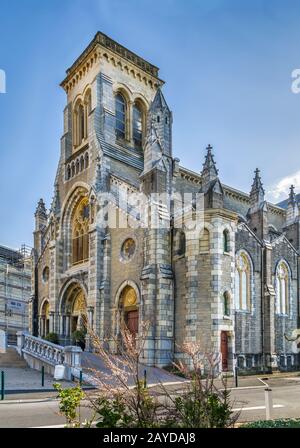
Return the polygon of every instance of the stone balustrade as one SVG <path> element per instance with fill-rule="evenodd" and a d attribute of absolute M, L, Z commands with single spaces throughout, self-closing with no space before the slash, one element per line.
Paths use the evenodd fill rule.
<path fill-rule="evenodd" d="M 30 335 L 24 334 L 24 344 L 22 350 L 27 353 L 32 355 L 36 355 L 39 359 L 44 360 L 48 363 L 53 365 L 62 364 L 64 363 L 64 347 L 60 346 L 39 338 Z"/>
<path fill-rule="evenodd" d="M 23 357 L 30 367 L 37 370 L 41 370 L 42 366 L 44 366 L 46 372 L 52 374 L 54 373 L 55 366 L 63 364 L 66 368 L 66 379 L 70 379 L 73 368 L 77 371 L 81 364 L 81 355 L 82 351 L 80 347 L 74 346 L 69 346 L 65 347 L 47 341 L 41 338 L 36 337 L 24 332 L 18 332 L 17 334 L 18 342 L 17 347 L 19 354 Z"/>

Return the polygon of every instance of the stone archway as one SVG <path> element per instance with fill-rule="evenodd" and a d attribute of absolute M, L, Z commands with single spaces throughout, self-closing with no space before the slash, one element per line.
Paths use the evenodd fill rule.
<path fill-rule="evenodd" d="M 50 331 L 50 305 L 48 300 L 44 300 L 42 304 L 41 309 L 39 327 L 39 332 L 41 337 L 44 337 L 48 335 Z"/>
<path fill-rule="evenodd" d="M 118 291 L 116 299 L 118 321 L 117 322 L 117 334 L 121 335 L 120 334 L 121 325 L 124 324 L 135 337 L 135 339 L 138 335 L 139 329 L 139 293 L 138 289 L 134 283 L 127 281 L 126 283 L 121 285 Z"/>
<path fill-rule="evenodd" d="M 83 290 L 81 290 L 73 297 L 71 305 L 71 333 L 72 333 L 77 330 L 81 330 L 85 329 L 86 325 L 86 321 L 87 311 L 86 299 Z"/>
<path fill-rule="evenodd" d="M 62 320 L 61 331 L 61 336 L 65 344 L 72 343 L 72 334 L 76 331 L 81 330 L 85 331 L 87 322 L 87 303 L 86 292 L 80 284 L 76 282 L 71 282 L 67 287 L 63 293 L 62 297 L 61 306 L 61 316 Z"/>

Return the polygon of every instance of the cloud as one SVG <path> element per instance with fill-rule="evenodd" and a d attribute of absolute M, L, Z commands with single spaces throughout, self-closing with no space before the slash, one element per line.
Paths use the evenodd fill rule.
<path fill-rule="evenodd" d="M 292 184 L 296 187 L 295 188 L 296 193 L 300 191 L 300 170 L 295 173 L 287 176 L 278 181 L 277 183 L 270 187 L 270 188 L 267 192 L 268 200 L 275 203 L 285 199 L 289 196 L 290 187 Z"/>

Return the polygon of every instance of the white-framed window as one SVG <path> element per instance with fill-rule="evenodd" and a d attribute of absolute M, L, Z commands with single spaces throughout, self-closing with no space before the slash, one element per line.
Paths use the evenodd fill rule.
<path fill-rule="evenodd" d="M 278 265 L 276 271 L 276 283 L 275 287 L 276 293 L 276 314 L 288 314 L 289 310 L 289 271 L 287 265 L 283 260 Z"/>
<path fill-rule="evenodd" d="M 250 311 L 251 303 L 251 265 L 249 257 L 244 251 L 236 255 L 235 281 L 235 306 L 237 310 L 246 311 Z"/>

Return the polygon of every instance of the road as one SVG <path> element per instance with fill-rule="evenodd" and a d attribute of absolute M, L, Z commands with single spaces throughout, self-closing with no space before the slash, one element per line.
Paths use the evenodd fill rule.
<path fill-rule="evenodd" d="M 63 417 L 59 415 L 58 405 L 58 401 L 46 394 L 39 394 L 38 396 L 41 401 L 35 402 L 11 402 L 12 396 L 6 395 L 7 402 L 0 402 L 0 427 L 38 427 L 59 426 L 63 427 L 65 421 Z M 239 422 L 265 419 L 265 410 L 264 393 L 265 385 L 256 378 L 241 381 L 242 387 L 236 389 L 232 389 L 231 397 L 234 409 L 242 409 L 239 418 Z M 273 378 L 265 380 L 272 390 L 274 407 L 273 412 L 273 418 L 300 417 L 300 377 L 287 377 L 285 378 Z M 82 407 L 81 414 L 83 418 L 89 418 L 91 414 L 89 409 Z M 26 395 L 17 397 L 20 399 L 28 399 Z M 49 397 L 45 402 L 45 396 Z"/>

